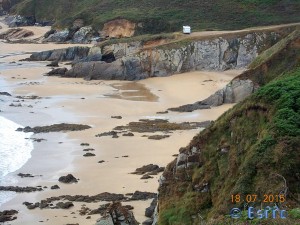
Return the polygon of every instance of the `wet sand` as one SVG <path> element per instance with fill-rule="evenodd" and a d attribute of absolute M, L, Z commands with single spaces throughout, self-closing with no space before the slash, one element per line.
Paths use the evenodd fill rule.
<path fill-rule="evenodd" d="M 95 137 L 96 134 L 112 130 L 116 126 L 125 125 L 130 122 L 145 119 L 159 118 L 168 119 L 172 122 L 197 122 L 216 119 L 233 105 L 226 105 L 206 110 L 200 110 L 189 113 L 182 113 L 172 112 L 160 115 L 155 112 L 164 111 L 168 108 L 190 103 L 204 99 L 226 85 L 235 76 L 241 71 L 211 72 L 193 72 L 160 78 L 153 78 L 136 82 L 122 81 L 85 81 L 81 79 L 50 77 L 43 76 L 50 68 L 45 67 L 45 63 L 32 63 L 33 67 L 29 62 L 24 69 L 16 67 L 12 69 L 0 71 L 0 77 L 7 82 L 5 88 L 15 95 L 36 95 L 43 98 L 36 100 L 27 100 L 23 103 L 24 107 L 15 108 L 4 106 L 0 115 L 12 120 L 24 126 L 47 125 L 66 122 L 92 125 L 92 128 L 84 131 L 43 134 L 37 134 L 32 137 L 48 139 L 39 143 L 35 143 L 35 148 L 32 152 L 32 158 L 19 170 L 9 175 L 17 180 L 19 186 L 47 186 L 48 190 L 41 192 L 18 194 L 15 198 L 0 206 L 0 211 L 7 209 L 14 209 L 19 210 L 18 219 L 9 224 L 35 224 L 39 221 L 45 221 L 41 224 L 61 225 L 69 223 L 94 224 L 99 215 L 92 215 L 91 219 L 79 215 L 78 211 L 83 203 L 74 203 L 74 207 L 68 210 L 38 209 L 30 211 L 21 203 L 25 201 L 36 202 L 48 197 L 70 194 L 92 195 L 107 192 L 124 194 L 136 191 L 144 191 L 157 192 L 159 174 L 148 180 L 141 180 L 140 176 L 129 174 L 137 168 L 150 163 L 165 167 L 173 158 L 172 154 L 177 154 L 180 147 L 186 146 L 189 142 L 200 130 L 174 131 L 169 138 L 161 140 L 150 140 L 137 133 L 132 137 L 120 137 L 116 139 L 109 137 Z M 28 45 L 0 43 L 1 55 L 22 51 L 26 52 L 63 47 L 55 44 L 45 45 Z M 145 221 L 144 212 L 145 208 L 149 206 L 151 200 L 145 201 L 127 202 L 135 207 L 134 212 L 136 219 L 141 222 Z M 81 180 L 76 184 L 62 184 L 58 182 L 58 177 L 71 173 Z M 96 157 L 83 157 L 83 147 L 79 143 L 90 143 L 89 147 L 95 149 Z M 15 175 L 20 172 L 44 176 L 20 179 Z M 0 62 L 8 62 L 27 57 L 26 55 L 4 57 Z M 94 209 L 98 207 L 100 203 L 85 204 L 90 208 Z M 62 188 L 58 190 L 50 190 L 51 186 L 57 184 Z M 120 120 L 111 118 L 111 116 L 123 116 Z M 96 163 L 100 160 L 105 160 L 103 164 Z M 130 157 L 124 158 L 125 154 Z M 29 105 L 34 107 L 25 107 Z"/>

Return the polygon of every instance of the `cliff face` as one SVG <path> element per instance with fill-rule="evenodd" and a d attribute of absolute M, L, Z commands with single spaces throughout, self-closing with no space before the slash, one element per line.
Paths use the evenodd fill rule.
<path fill-rule="evenodd" d="M 158 47 L 148 47 L 143 42 L 120 43 L 102 47 L 95 47 L 91 49 L 91 56 L 95 51 L 103 55 L 101 56 L 109 56 L 114 59 L 108 63 L 91 61 L 75 64 L 71 70 L 66 73 L 66 76 L 75 77 L 84 77 L 87 79 L 105 79 L 136 80 L 159 76 L 168 76 L 173 74 L 196 70 L 222 70 L 240 68 L 245 68 L 256 58 L 259 53 L 273 45 L 281 39 L 294 28 L 291 27 L 275 31 L 268 31 L 256 32 L 252 31 L 233 35 L 225 35 L 222 37 L 212 37 L 201 40 L 186 39 L 157 46 Z"/>
<path fill-rule="evenodd" d="M 171 108 L 168 110 L 183 112 L 190 112 L 199 109 L 204 109 L 209 108 L 212 106 L 218 106 L 227 103 L 236 103 L 243 100 L 257 90 L 259 87 L 264 85 L 273 79 L 279 74 L 283 73 L 289 70 L 299 63 L 300 59 L 300 30 L 298 29 L 293 32 L 285 38 L 280 41 L 264 52 L 260 55 L 249 65 L 249 69 L 233 79 L 230 83 L 226 85 L 223 89 L 219 90 L 208 98 L 198 102 L 177 107 Z"/>
<path fill-rule="evenodd" d="M 159 225 L 200 224 L 205 221 L 211 224 L 233 224 L 247 220 L 243 217 L 239 220 L 234 221 L 226 216 L 230 214 L 230 209 L 237 207 L 244 210 L 244 202 L 232 202 L 231 196 L 239 194 L 243 200 L 247 194 L 256 194 L 259 200 L 248 204 L 248 206 L 259 207 L 274 206 L 273 202 L 262 203 L 263 195 L 277 195 L 281 194 L 285 197 L 286 201 L 276 204 L 282 209 L 288 210 L 290 216 L 283 224 L 296 224 L 300 224 L 299 215 L 295 216 L 293 209 L 300 207 L 300 160 L 299 156 L 300 136 L 300 107 L 299 103 L 300 95 L 300 69 L 299 52 L 300 45 L 299 32 L 295 32 L 286 46 L 282 48 L 272 55 L 266 54 L 264 60 L 252 70 L 252 77 L 249 70 L 247 75 L 249 79 L 255 81 L 262 68 L 265 68 L 263 80 L 268 80 L 269 83 L 257 90 L 254 94 L 225 113 L 209 127 L 193 138 L 188 146 L 180 149 L 178 157 L 167 166 L 160 180 L 159 197 Z M 273 220 L 271 224 L 282 224 L 282 221 Z M 265 220 L 262 224 L 270 224 L 270 220 Z"/>

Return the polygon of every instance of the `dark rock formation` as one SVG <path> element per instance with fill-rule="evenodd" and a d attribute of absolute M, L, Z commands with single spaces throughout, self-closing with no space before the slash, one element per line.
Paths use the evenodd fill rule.
<path fill-rule="evenodd" d="M 170 137 L 170 135 L 152 135 L 148 137 L 148 139 L 155 140 L 159 140 L 164 139 Z"/>
<path fill-rule="evenodd" d="M 155 209 L 155 208 L 157 204 L 157 198 L 154 198 L 151 203 L 149 207 L 145 209 L 145 216 L 151 218 L 153 216 Z"/>
<path fill-rule="evenodd" d="M 164 132 L 176 130 L 186 130 L 195 129 L 201 127 L 207 127 L 211 122 L 212 121 L 197 122 L 193 122 L 173 123 L 168 121 L 168 120 L 159 119 L 151 120 L 145 119 L 141 119 L 137 122 L 130 122 L 128 125 L 124 126 L 118 126 L 113 129 L 116 130 L 121 131 L 128 130 L 134 132 L 144 133 L 147 132 Z"/>
<path fill-rule="evenodd" d="M 8 191 L 20 193 L 24 192 L 28 192 L 43 191 L 43 189 L 39 187 L 27 187 L 11 186 L 0 186 L 0 191 Z"/>
<path fill-rule="evenodd" d="M 8 221 L 12 221 L 18 218 L 14 215 L 18 214 L 18 211 L 14 210 L 3 210 L 5 211 L 0 211 L 0 222 L 3 223 Z"/>
<path fill-rule="evenodd" d="M 10 29 L 2 33 L 0 33 L 0 39 L 9 39 L 7 40 L 14 39 L 20 39 L 25 38 L 31 36 L 35 35 L 34 34 L 33 32 L 22 28 L 13 28 L 15 29 Z"/>
<path fill-rule="evenodd" d="M 67 176 L 62 176 L 59 178 L 59 182 L 66 183 L 77 183 L 78 181 L 79 180 L 75 178 L 72 174 L 68 174 Z"/>
<path fill-rule="evenodd" d="M 87 56 L 89 52 L 89 47 L 83 47 L 77 46 L 75 47 L 71 47 L 62 49 L 58 49 L 34 53 L 28 58 L 24 60 L 27 61 L 69 61 L 81 59 L 87 57 Z"/>
<path fill-rule="evenodd" d="M 140 224 L 135 220 L 133 213 L 125 207 L 119 202 L 113 202 L 115 203 L 111 203 L 107 208 L 103 216 L 99 219 L 97 221 L 96 225 L 113 225 L 117 224 L 128 225 L 136 225 Z"/>
<path fill-rule="evenodd" d="M 51 186 L 51 188 L 52 190 L 59 189 L 61 188 L 57 185 L 55 185 Z"/>
<path fill-rule="evenodd" d="M 86 157 L 90 157 L 97 156 L 93 153 L 87 152 L 89 153 L 86 153 L 82 156 Z"/>
<path fill-rule="evenodd" d="M 10 93 L 6 92 L 0 92 L 0 95 L 7 96 L 12 96 Z"/>
<path fill-rule="evenodd" d="M 257 88 L 252 81 L 248 79 L 244 80 L 242 80 L 238 78 L 234 78 L 230 83 L 226 85 L 223 89 L 219 90 L 215 93 L 204 100 L 197 102 L 193 104 L 189 104 L 173 108 L 171 108 L 167 109 L 171 111 L 186 112 L 191 112 L 195 110 L 204 109 L 210 108 L 214 106 L 219 106 L 226 103 L 236 103 L 244 99 L 248 96 L 252 94 Z"/>
<path fill-rule="evenodd" d="M 23 17 L 19 15 L 13 15 L 11 16 L 7 16 L 5 19 L 5 21 L 9 27 L 27 26 L 33 26 L 35 23 L 36 22 L 34 17 L 33 16 Z"/>
<path fill-rule="evenodd" d="M 95 137 L 100 137 L 109 136 L 116 137 L 118 133 L 119 132 L 113 131 L 108 131 L 110 132 L 105 132 L 95 135 Z"/>
<path fill-rule="evenodd" d="M 19 173 L 16 175 L 22 178 L 31 178 L 35 177 L 35 175 L 29 174 Z M 42 175 L 37 175 L 40 176 Z"/>
<path fill-rule="evenodd" d="M 56 61 L 49 62 L 51 63 L 46 65 L 46 66 L 53 67 L 59 67 L 58 61 L 54 60 Z"/>
<path fill-rule="evenodd" d="M 122 116 L 111 116 L 111 118 L 116 119 L 122 119 Z"/>
<path fill-rule="evenodd" d="M 153 177 L 147 174 L 143 175 L 140 179 L 152 179 Z"/>
<path fill-rule="evenodd" d="M 76 124 L 72 124 L 60 123 L 62 124 L 57 124 L 46 126 L 40 126 L 34 127 L 32 128 L 28 126 L 24 128 L 18 128 L 16 131 L 28 132 L 39 133 L 58 132 L 63 131 L 79 131 L 91 128 L 91 127 L 87 125 Z"/>
<path fill-rule="evenodd" d="M 150 164 L 148 165 L 146 165 L 136 169 L 132 174 L 142 175 L 146 173 L 151 173 L 151 175 L 154 175 L 160 173 L 158 172 L 163 172 L 164 168 L 165 167 L 159 167 L 158 165 Z"/>
<path fill-rule="evenodd" d="M 157 194 L 155 193 L 147 192 L 135 191 L 130 199 L 132 201 L 141 200 L 145 200 L 155 198 L 157 197 Z"/>
<path fill-rule="evenodd" d="M 55 205 L 59 208 L 62 209 L 68 209 L 74 206 L 75 205 L 71 202 L 59 202 Z"/>
<path fill-rule="evenodd" d="M 125 133 L 121 136 L 126 136 L 130 137 L 134 136 L 134 134 L 130 132 L 126 133 Z"/>
<path fill-rule="evenodd" d="M 46 75 L 51 76 L 62 76 L 68 71 L 67 68 L 58 68 L 54 69 L 48 72 Z"/>

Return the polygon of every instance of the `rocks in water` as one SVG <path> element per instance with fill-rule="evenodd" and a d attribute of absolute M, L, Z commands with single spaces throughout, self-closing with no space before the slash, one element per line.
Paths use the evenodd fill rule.
<path fill-rule="evenodd" d="M 52 76 L 61 76 L 63 75 L 68 71 L 67 68 L 63 67 L 64 68 L 57 68 L 50 71 L 45 75 Z"/>
<path fill-rule="evenodd" d="M 122 119 L 122 116 L 111 116 L 111 118 L 116 119 Z"/>
<path fill-rule="evenodd" d="M 37 126 L 32 128 L 28 126 L 27 126 L 24 128 L 18 128 L 16 131 L 28 132 L 39 133 L 58 132 L 63 131 L 79 131 L 91 128 L 91 127 L 87 125 L 77 124 L 70 124 L 63 123 L 59 124 L 55 124 L 47 126 Z"/>
<path fill-rule="evenodd" d="M 141 133 L 148 132 L 146 133 L 157 132 L 163 132 L 177 130 L 187 130 L 194 129 L 202 127 L 207 127 L 210 123 L 212 121 L 196 122 L 189 122 L 177 123 L 169 122 L 168 120 L 160 119 L 148 120 L 150 119 L 141 119 L 137 122 L 130 122 L 128 125 L 124 126 L 118 126 L 113 129 L 116 130 L 128 130 L 132 132 L 137 132 Z"/>
<path fill-rule="evenodd" d="M 77 183 L 78 181 L 79 180 L 75 178 L 72 174 L 68 174 L 67 176 L 62 176 L 59 178 L 59 182 L 66 183 Z"/>
<path fill-rule="evenodd" d="M 88 56 L 89 50 L 91 48 L 87 47 L 76 46 L 74 47 L 65 48 L 61 49 L 58 49 L 34 53 L 28 58 L 24 60 L 27 61 L 69 61 L 76 60 L 84 58 Z"/>
<path fill-rule="evenodd" d="M 0 191 L 8 191 L 20 193 L 24 192 L 28 192 L 43 191 L 43 189 L 39 187 L 27 187 L 11 186 L 0 186 Z"/>
<path fill-rule="evenodd" d="M 51 188 L 52 190 L 59 189 L 61 188 L 57 185 L 55 185 L 51 186 Z"/>
<path fill-rule="evenodd" d="M 82 156 L 86 157 L 90 157 L 97 156 L 93 153 L 87 152 L 89 153 L 86 153 Z"/>
<path fill-rule="evenodd" d="M 58 61 L 56 60 L 52 61 L 51 60 L 50 64 L 45 65 L 47 66 L 52 67 L 59 67 Z"/>
<path fill-rule="evenodd" d="M 59 202 L 55 205 L 59 208 L 62 209 L 68 209 L 74 206 L 75 205 L 71 202 Z"/>
<path fill-rule="evenodd" d="M 12 221 L 16 219 L 17 219 L 16 214 L 18 214 L 18 211 L 14 210 L 3 210 L 5 211 L 0 211 L 0 222 L 3 223 L 8 221 Z"/>
<path fill-rule="evenodd" d="M 10 93 L 6 92 L 0 92 L 0 95 L 7 96 L 12 96 Z"/>
<path fill-rule="evenodd" d="M 170 135 L 152 135 L 148 137 L 148 139 L 155 140 L 159 140 L 164 139 L 170 137 Z"/>

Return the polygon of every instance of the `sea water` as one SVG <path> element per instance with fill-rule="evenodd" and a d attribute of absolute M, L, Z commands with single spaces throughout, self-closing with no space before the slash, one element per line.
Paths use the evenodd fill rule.
<path fill-rule="evenodd" d="M 31 156 L 31 152 L 33 149 L 33 142 L 29 139 L 32 133 L 17 132 L 16 129 L 22 126 L 11 121 L 5 118 L 0 116 L 0 185 L 12 185 L 13 179 L 8 175 L 13 172 L 19 169 L 29 160 Z M 8 192 L 0 192 L 0 205 L 6 202 L 15 195 L 14 193 Z"/>

